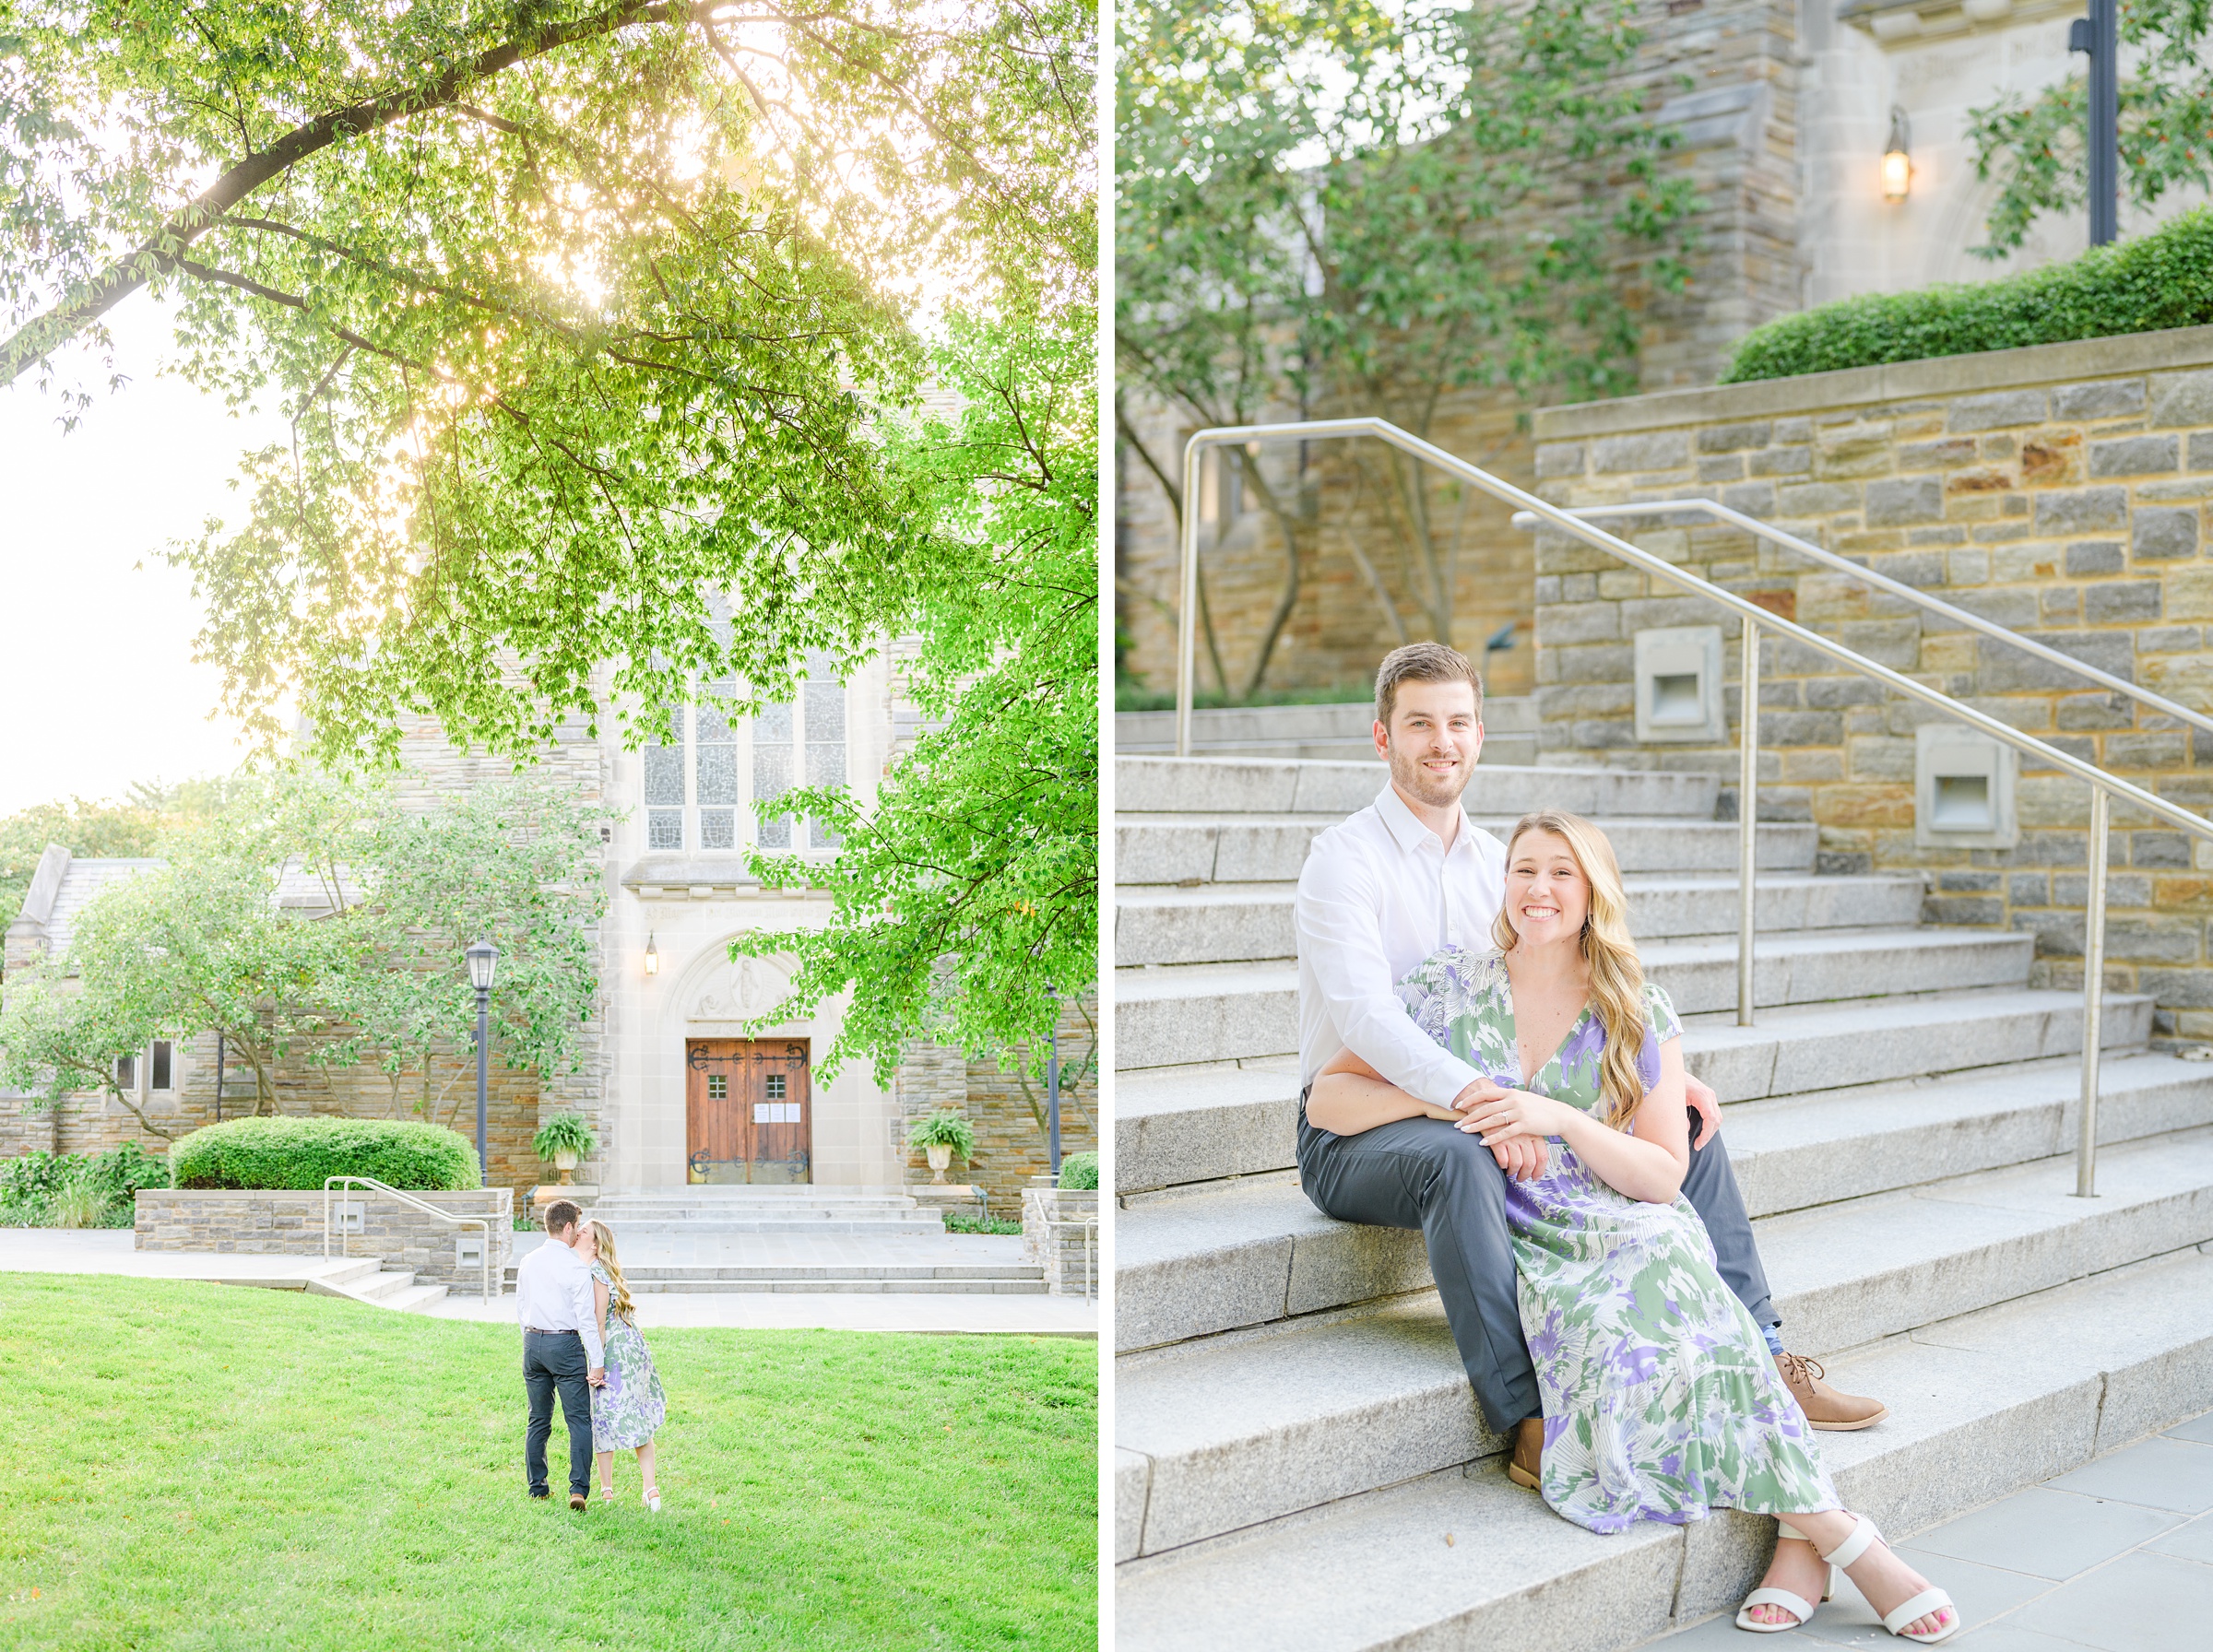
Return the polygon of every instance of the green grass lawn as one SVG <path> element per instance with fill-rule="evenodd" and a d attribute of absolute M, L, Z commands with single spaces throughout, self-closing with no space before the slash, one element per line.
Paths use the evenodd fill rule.
<path fill-rule="evenodd" d="M 102 1649 L 378 1648 L 1092 1648 L 1096 1639 L 1096 1344 L 1089 1340 L 689 1328 L 648 1332 L 670 1405 L 659 1443 L 662 1515 L 640 1508 L 635 1459 L 618 1458 L 616 1503 L 569 1512 L 559 1408 L 549 1455 L 553 1500 L 524 1496 L 519 1333 L 512 1328 L 405 1316 L 291 1292 L 109 1278 L 0 1274 L 0 1374 L 17 1422 L 0 1503 L 0 1647 Z"/>

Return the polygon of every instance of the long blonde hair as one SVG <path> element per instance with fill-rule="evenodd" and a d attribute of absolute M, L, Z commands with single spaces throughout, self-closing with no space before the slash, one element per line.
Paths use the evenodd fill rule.
<path fill-rule="evenodd" d="M 1580 937 L 1580 950 L 1586 965 L 1590 997 L 1604 1035 L 1601 1091 L 1607 1103 L 1606 1122 L 1617 1130 L 1626 1127 L 1644 1099 L 1645 1086 L 1639 1066 L 1647 1032 L 1644 977 L 1627 919 L 1627 900 L 1615 856 L 1604 833 L 1588 820 L 1567 811 L 1541 810 L 1522 816 L 1507 841 L 1509 867 L 1515 844 L 1525 834 L 1540 831 L 1564 839 L 1590 887 L 1590 910 Z M 1510 952 L 1520 940 L 1509 918 L 1508 903 L 1503 902 L 1493 924 L 1493 939 L 1502 952 Z"/>
<path fill-rule="evenodd" d="M 609 1277 L 609 1315 L 627 1319 L 633 1316 L 633 1303 L 624 1276 L 617 1257 L 614 1238 L 610 1227 L 596 1218 L 588 1222 L 596 1239 L 598 1262 L 604 1267 Z"/>

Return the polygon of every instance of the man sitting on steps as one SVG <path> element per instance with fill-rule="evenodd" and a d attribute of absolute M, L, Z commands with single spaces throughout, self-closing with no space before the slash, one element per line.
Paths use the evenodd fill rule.
<path fill-rule="evenodd" d="M 1460 798 L 1474 776 L 1482 740 L 1480 680 L 1467 658 L 1442 643 L 1419 643 L 1391 652 L 1377 673 L 1375 741 L 1391 776 L 1375 803 L 1315 839 L 1299 879 L 1295 910 L 1298 959 L 1302 1087 L 1346 1046 L 1395 1085 L 1430 1105 L 1457 1112 L 1479 1096 L 1485 1080 L 1414 1025 L 1393 984 L 1447 943 L 1485 949 L 1503 896 L 1505 848 L 1468 821 Z M 1512 1442 L 1517 1481 L 1535 1485 L 1543 1436 L 1536 1381 L 1518 1315 L 1515 1269 L 1505 1214 L 1505 1176 L 1529 1176 L 1542 1169 L 1543 1144 L 1522 1138 L 1490 1148 L 1440 1117 L 1404 1118 L 1343 1138 L 1308 1122 L 1303 1092 L 1296 1154 L 1304 1190 L 1318 1209 L 1337 1220 L 1421 1230 L 1458 1351 L 1488 1425 Z M 1717 1132 L 1720 1107 L 1710 1088 L 1687 1079 L 1694 1128 L 1690 1168 L 1681 1186 L 1713 1242 L 1720 1274 L 1765 1330 L 1779 1370 L 1816 1429 L 1843 1432 L 1866 1427 L 1888 1414 L 1879 1401 L 1843 1394 L 1826 1384 L 1818 1365 L 1785 1351 L 1741 1194 Z"/>

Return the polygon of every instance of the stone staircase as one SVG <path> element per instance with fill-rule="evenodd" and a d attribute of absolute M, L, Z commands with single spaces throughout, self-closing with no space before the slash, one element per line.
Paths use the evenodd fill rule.
<path fill-rule="evenodd" d="M 369 1305 L 402 1312 L 420 1312 L 448 1296 L 450 1288 L 443 1284 L 416 1284 L 417 1271 L 406 1268 L 386 1268 L 378 1258 L 361 1258 L 331 1264 L 308 1277 L 304 1288 L 309 1293 L 337 1296 Z"/>
<path fill-rule="evenodd" d="M 1299 1192 L 1293 1154 L 1297 1084 L 1290 896 L 1309 841 L 1380 788 L 1377 764 L 1125 757 L 1118 761 L 1116 1408 L 1118 1644 L 1126 1648 L 1625 1647 L 1734 1604 L 1763 1566 L 1773 1523 L 1741 1516 L 1598 1539 L 1508 1483 L 1453 1351 L 1417 1234 L 1331 1222 Z M 2213 1068 L 2149 1049 L 2150 1000 L 2107 996 L 2098 1199 L 2072 1198 L 2081 1021 L 2079 995 L 2030 989 L 2028 936 L 1919 926 L 1919 875 L 1815 876 L 1813 826 L 1761 824 L 1756 1028 L 1734 1025 L 1735 823 L 1715 821 L 1716 781 L 1701 775 L 1484 765 L 1466 805 L 1494 832 L 1541 801 L 1600 820 L 1621 856 L 1645 963 L 1688 1019 L 1688 1064 L 1726 1103 L 1725 1130 L 1792 1349 L 1824 1358 L 1841 1387 L 1884 1398 L 1892 1415 L 1869 1432 L 1821 1436 L 1844 1497 L 1902 1536 L 2213 1406 Z"/>
<path fill-rule="evenodd" d="M 1262 756 L 1303 760 L 1333 760 L 1375 762 L 1371 736 L 1372 702 L 1366 700 L 1337 703 L 1194 710 L 1192 741 L 1194 754 Z M 1524 764 L 1536 762 L 1537 725 L 1533 699 L 1504 696 L 1485 700 L 1484 714 L 1485 738 L 1481 761 L 1486 764 Z M 1118 713 L 1116 718 L 1117 751 L 1123 754 L 1172 753 L 1175 748 L 1175 717 L 1172 712 Z"/>
<path fill-rule="evenodd" d="M 1018 1242 L 949 1237 L 941 1215 L 898 1187 L 694 1186 L 606 1190 L 586 1210 L 613 1229 L 621 1251 L 625 1279 L 634 1294 L 757 1292 L 1042 1294 L 1047 1292 L 1042 1266 L 1016 1259 Z M 506 1289 L 514 1288 L 516 1263 L 505 1272 Z"/>

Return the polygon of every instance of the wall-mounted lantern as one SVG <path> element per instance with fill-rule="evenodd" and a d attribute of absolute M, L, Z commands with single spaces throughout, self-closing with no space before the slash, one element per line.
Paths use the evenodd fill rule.
<path fill-rule="evenodd" d="M 659 965 L 659 957 L 655 935 L 650 934 L 644 960 L 645 974 L 649 977 L 657 975 Z"/>
<path fill-rule="evenodd" d="M 1894 105 L 1891 112 L 1889 134 L 1881 164 L 1882 190 L 1886 201 L 1902 202 L 1910 193 L 1912 169 L 1910 152 L 1910 128 L 1907 116 L 1901 106 Z"/>

